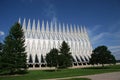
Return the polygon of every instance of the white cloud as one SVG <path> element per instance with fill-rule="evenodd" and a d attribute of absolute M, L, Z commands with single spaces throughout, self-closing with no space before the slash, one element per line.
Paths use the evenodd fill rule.
<path fill-rule="evenodd" d="M 120 35 L 120 29 L 119 28 L 120 24 L 118 23 L 117 22 L 115 26 L 115 24 L 108 27 L 111 28 L 106 31 L 107 32 L 103 31 L 103 32 L 99 30 L 103 29 L 103 27 L 106 28 L 102 25 L 98 25 L 94 26 L 92 30 L 90 29 L 88 29 L 88 31 L 92 45 L 93 45 L 93 49 L 94 48 L 101 45 L 106 45 L 108 48 L 116 58 L 116 59 L 120 59 L 120 38 L 119 33 Z"/>
<path fill-rule="evenodd" d="M 113 50 L 111 51 L 113 55 L 114 55 L 117 60 L 120 60 L 120 49 L 116 49 L 118 50 Z"/>
<path fill-rule="evenodd" d="M 109 49 L 118 49 L 119 48 L 120 50 L 120 45 L 116 46 L 109 46 Z"/>
<path fill-rule="evenodd" d="M 101 28 L 105 27 L 101 25 L 97 25 L 95 26 L 94 26 L 92 30 L 90 29 L 88 29 L 88 32 L 90 36 L 91 41 L 93 45 L 99 43 L 107 43 L 107 41 L 111 42 L 111 43 L 115 42 L 113 43 L 120 43 L 120 38 L 119 33 L 120 35 L 120 30 L 114 31 L 112 31 L 112 32 L 108 30 L 107 32 L 100 32 Z M 113 27 L 112 25 L 110 28 Z M 115 27 L 115 26 L 114 25 L 114 27 Z M 112 46 L 112 45 L 111 44 L 111 46 Z"/>
<path fill-rule="evenodd" d="M 97 35 L 92 38 L 92 42 L 97 42 L 104 37 L 107 33 L 103 33 L 105 32 L 101 33 Z"/>
<path fill-rule="evenodd" d="M 111 51 L 116 54 L 120 54 L 120 50 L 120 49 L 116 49 L 116 50 Z M 119 53 L 117 53 L 118 51 Z"/>
<path fill-rule="evenodd" d="M 43 1 L 46 6 L 45 7 L 43 13 L 44 11 L 44 15 L 46 15 L 46 17 L 50 19 L 53 23 L 53 25 L 56 21 L 57 22 L 56 10 L 54 5 L 51 1 L 47 0 L 45 0 Z"/>
<path fill-rule="evenodd" d="M 117 58 L 115 59 L 120 59 L 120 45 L 116 46 L 109 46 L 109 48 L 114 56 Z"/>
<path fill-rule="evenodd" d="M 95 45 L 99 44 L 99 46 L 105 36 L 109 34 L 107 32 L 103 32 L 99 33 L 98 32 L 100 29 L 101 27 L 102 29 L 103 25 L 95 25 L 92 29 L 88 29 L 88 31 L 90 38 L 91 42 L 95 48 Z"/>
<path fill-rule="evenodd" d="M 0 36 L 3 36 L 4 34 L 4 32 L 2 31 L 0 31 Z"/>
<path fill-rule="evenodd" d="M 91 31 L 94 32 L 98 30 L 103 26 L 101 25 L 95 25 Z"/>

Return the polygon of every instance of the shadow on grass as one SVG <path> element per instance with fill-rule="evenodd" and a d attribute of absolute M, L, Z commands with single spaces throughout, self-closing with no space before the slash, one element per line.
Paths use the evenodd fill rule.
<path fill-rule="evenodd" d="M 11 73 L 8 71 L 4 71 L 0 72 L 0 76 L 13 75 L 13 76 L 16 75 L 23 75 L 28 73 L 28 71 L 26 71 L 20 70 L 22 71 L 18 71 Z"/>
<path fill-rule="evenodd" d="M 110 67 L 106 66 L 102 67 L 99 66 L 95 67 L 91 67 L 81 68 L 84 69 L 110 69 Z"/>
<path fill-rule="evenodd" d="M 42 71 L 49 72 L 57 72 L 62 70 L 60 69 L 56 69 L 58 70 L 52 69 L 54 70 L 44 70 Z"/>

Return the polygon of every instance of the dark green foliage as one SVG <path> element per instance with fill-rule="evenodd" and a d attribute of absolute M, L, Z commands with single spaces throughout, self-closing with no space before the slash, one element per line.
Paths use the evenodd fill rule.
<path fill-rule="evenodd" d="M 3 49 L 3 45 L 0 41 L 0 60 L 2 55 Z"/>
<path fill-rule="evenodd" d="M 46 56 L 47 65 L 51 67 L 55 67 L 58 68 L 59 63 L 59 59 L 58 50 L 55 48 L 51 49 L 50 51 Z"/>
<path fill-rule="evenodd" d="M 1 53 L 3 49 L 3 45 L 0 41 L 0 51 Z"/>
<path fill-rule="evenodd" d="M 72 57 L 70 51 L 69 53 L 70 49 L 68 45 L 64 40 L 60 48 L 60 51 L 59 51 L 56 49 L 55 48 L 51 49 L 51 51 L 46 55 L 46 59 L 48 66 L 52 66 L 51 67 L 53 66 L 57 68 L 66 68 L 72 66 Z"/>
<path fill-rule="evenodd" d="M 115 64 L 116 62 L 115 57 L 113 56 L 106 46 L 100 46 L 94 49 L 92 54 L 91 57 L 90 62 L 92 65 L 97 64 L 102 64 L 103 67 L 104 65 L 105 64 L 112 64 L 110 63 Z"/>
<path fill-rule="evenodd" d="M 5 71 L 9 71 L 7 72 L 12 74 L 14 73 L 22 70 L 26 70 L 27 68 L 26 59 L 26 55 L 24 41 L 25 43 L 24 34 L 22 28 L 19 23 L 16 23 L 16 24 L 12 26 L 9 32 L 9 35 L 5 38 L 3 50 L 2 60 L 1 58 L 2 64 L 1 62 L 2 70 Z"/>
<path fill-rule="evenodd" d="M 68 45 L 65 41 L 63 41 L 61 46 L 60 49 L 60 55 L 61 53 L 60 57 L 60 61 L 59 66 L 62 68 L 66 68 L 72 66 L 72 57 L 70 52 L 68 51 L 70 51 L 70 47 Z"/>
<path fill-rule="evenodd" d="M 3 51 L 3 45 L 0 41 L 0 70 L 1 72 L 2 64 L 1 63 Z"/>

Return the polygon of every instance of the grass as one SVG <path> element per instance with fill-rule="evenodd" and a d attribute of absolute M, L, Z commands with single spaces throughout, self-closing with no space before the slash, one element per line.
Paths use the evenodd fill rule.
<path fill-rule="evenodd" d="M 103 68 L 101 67 L 94 67 L 96 68 L 92 67 L 80 69 L 66 69 L 57 71 L 49 70 L 32 70 L 27 72 L 29 73 L 22 75 L 18 75 L 16 76 L 17 75 L 12 76 L 14 75 L 10 76 L 0 76 L 0 80 L 38 80 L 42 79 L 57 78 L 62 78 L 66 77 L 79 76 L 87 75 L 98 74 L 102 73 L 113 72 L 120 71 L 120 65 L 115 65 L 111 66 L 107 66 Z M 74 80 L 79 80 L 77 79 L 71 79 Z"/>

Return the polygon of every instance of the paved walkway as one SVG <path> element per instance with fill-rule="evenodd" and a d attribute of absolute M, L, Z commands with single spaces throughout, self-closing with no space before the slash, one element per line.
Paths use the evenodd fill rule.
<path fill-rule="evenodd" d="M 109 73 L 99 74 L 86 76 L 84 77 L 89 78 L 93 80 L 120 80 L 120 72 L 111 72 L 113 73 Z"/>
<path fill-rule="evenodd" d="M 43 79 L 46 80 L 60 80 L 64 79 L 77 78 L 88 78 L 92 80 L 120 80 L 120 72 L 111 72 L 113 73 L 108 73 L 98 74 L 85 76 L 81 76 L 71 77 L 62 78 L 50 79 Z"/>

